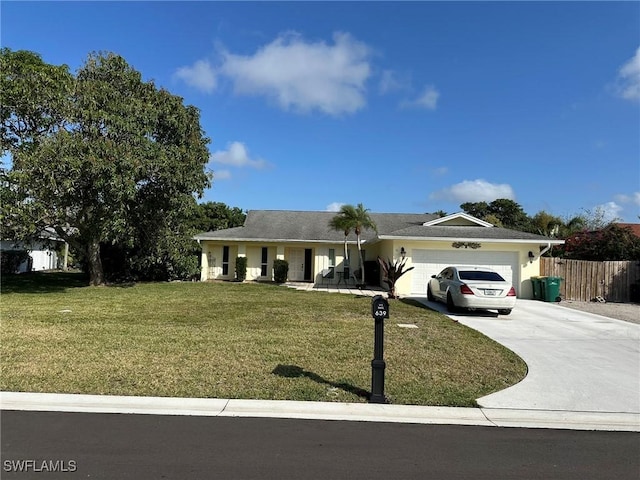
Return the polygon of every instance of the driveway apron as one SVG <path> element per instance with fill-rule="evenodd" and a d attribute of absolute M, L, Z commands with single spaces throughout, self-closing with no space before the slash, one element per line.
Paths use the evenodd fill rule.
<path fill-rule="evenodd" d="M 520 300 L 510 316 L 498 316 L 486 311 L 448 315 L 453 319 L 488 336 L 518 354 L 528 364 L 528 374 L 519 384 L 476 400 L 481 407 L 488 408 L 598 412 L 640 413 L 640 325 L 566 308 L 558 304 L 529 300 Z M 431 308 L 445 313 L 445 306 L 419 299 Z"/>

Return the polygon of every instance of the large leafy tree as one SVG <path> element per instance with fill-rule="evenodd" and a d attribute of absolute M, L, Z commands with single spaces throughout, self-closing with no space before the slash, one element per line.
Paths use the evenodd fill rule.
<path fill-rule="evenodd" d="M 490 214 L 489 206 L 486 202 L 482 201 L 480 202 L 467 202 L 460 205 L 461 209 L 468 214 L 480 219 L 484 219 L 486 217 Z"/>
<path fill-rule="evenodd" d="M 361 283 L 365 284 L 365 275 L 364 262 L 362 254 L 361 239 L 361 235 L 364 230 L 371 229 L 377 231 L 377 226 L 369 214 L 369 209 L 366 209 L 361 202 L 356 207 L 347 204 L 342 206 L 336 216 L 334 216 L 330 222 L 330 226 L 335 229 L 344 230 L 345 234 L 345 253 L 346 251 L 346 238 L 352 229 L 356 235 L 357 243 L 361 268 Z"/>
<path fill-rule="evenodd" d="M 564 223 L 562 219 L 543 210 L 540 211 L 531 218 L 531 225 L 533 232 L 542 235 L 555 238 L 559 236 Z"/>
<path fill-rule="evenodd" d="M 2 153 L 10 155 L 12 166 L 3 171 L 3 190 L 2 221 L 17 238 L 33 235 L 45 228 L 52 228 L 85 258 L 92 286 L 105 282 L 100 252 L 102 244 L 115 244 L 151 254 L 155 263 L 166 262 L 172 251 L 181 250 L 174 240 L 181 238 L 183 214 L 194 207 L 194 195 L 200 195 L 211 182 L 205 168 L 209 156 L 206 137 L 200 125 L 199 112 L 195 107 L 184 105 L 182 99 L 148 82 L 120 56 L 110 53 L 92 53 L 74 76 L 66 66 L 47 65 L 36 52 L 14 51 L 4 48 L 0 53 L 0 87 L 2 94 Z"/>
<path fill-rule="evenodd" d="M 23 149 L 29 149 L 40 139 L 56 132 L 64 125 L 68 111 L 68 99 L 73 90 L 73 78 L 66 65 L 58 66 L 46 64 L 39 55 L 28 51 L 14 51 L 4 47 L 0 51 L 0 129 L 0 147 L 3 155 Z"/>
<path fill-rule="evenodd" d="M 212 231 L 242 226 L 244 223 L 246 215 L 241 208 L 228 206 L 224 203 L 220 202 L 205 202 L 197 205 L 188 221 L 190 228 L 196 232 Z"/>
<path fill-rule="evenodd" d="M 531 230 L 530 219 L 519 204 L 512 200 L 508 199 L 496 199 L 490 203 L 482 202 L 468 202 L 460 205 L 460 208 L 467 213 L 476 217 L 507 228 L 525 231 Z"/>

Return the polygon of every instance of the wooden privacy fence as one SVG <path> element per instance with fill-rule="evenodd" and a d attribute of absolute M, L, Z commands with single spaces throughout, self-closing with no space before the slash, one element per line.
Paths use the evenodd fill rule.
<path fill-rule="evenodd" d="M 562 278 L 560 292 L 563 299 L 579 301 L 591 301 L 597 297 L 601 297 L 610 302 L 617 302 L 628 303 L 632 301 L 631 294 L 632 284 L 640 282 L 640 261 L 613 261 L 601 262 L 542 257 L 540 261 L 540 276 L 556 276 Z"/>

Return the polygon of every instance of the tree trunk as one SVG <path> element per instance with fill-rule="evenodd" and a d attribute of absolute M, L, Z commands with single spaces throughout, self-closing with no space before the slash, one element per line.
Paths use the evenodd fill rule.
<path fill-rule="evenodd" d="M 347 244 L 348 234 L 345 234 L 344 243 L 344 255 L 343 266 L 346 265 L 346 264 L 348 260 L 348 248 Z"/>
<path fill-rule="evenodd" d="M 396 291 L 395 282 L 394 282 L 390 284 L 390 289 L 389 298 L 392 299 L 396 299 L 397 297 Z"/>
<path fill-rule="evenodd" d="M 64 254 L 63 267 L 63 271 L 68 271 L 68 260 L 69 248 L 69 244 L 66 240 L 64 243 Z"/>
<path fill-rule="evenodd" d="M 87 257 L 89 276 L 89 281 L 90 285 L 95 286 L 104 285 L 104 276 L 102 263 L 100 253 L 100 242 L 96 239 L 91 239 L 87 247 Z"/>
<path fill-rule="evenodd" d="M 363 258 L 362 253 L 360 236 L 358 233 L 357 238 L 357 244 L 358 248 L 360 265 L 361 275 L 361 284 L 364 285 L 365 283 L 365 271 Z"/>

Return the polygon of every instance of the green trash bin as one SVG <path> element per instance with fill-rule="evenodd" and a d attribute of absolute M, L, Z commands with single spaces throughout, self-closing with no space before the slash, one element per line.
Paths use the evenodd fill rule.
<path fill-rule="evenodd" d="M 532 283 L 533 294 L 533 298 L 536 300 L 543 300 L 543 293 L 541 277 L 537 276 L 535 276 L 530 279 Z"/>
<path fill-rule="evenodd" d="M 562 279 L 561 277 L 549 276 L 547 277 L 543 277 L 543 292 L 544 297 L 543 300 L 549 302 L 561 302 L 560 291 L 560 286 Z"/>

